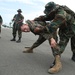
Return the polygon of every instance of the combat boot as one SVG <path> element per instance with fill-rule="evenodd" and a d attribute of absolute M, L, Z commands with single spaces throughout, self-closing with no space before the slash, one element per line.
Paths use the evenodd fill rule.
<path fill-rule="evenodd" d="M 18 39 L 16 42 L 19 43 L 22 41 Z"/>
<path fill-rule="evenodd" d="M 14 39 L 14 38 L 10 40 L 12 41 L 17 41 Z"/>
<path fill-rule="evenodd" d="M 31 48 L 27 48 L 27 49 L 22 52 L 24 53 L 33 53 L 33 47 L 29 47 Z"/>
<path fill-rule="evenodd" d="M 9 41 L 16 41 L 16 39 L 14 38 Z"/>
<path fill-rule="evenodd" d="M 15 42 L 20 43 L 21 42 L 21 38 L 20 38 Z"/>
<path fill-rule="evenodd" d="M 16 41 L 15 36 L 12 37 L 14 38 L 9 41 Z"/>
<path fill-rule="evenodd" d="M 75 54 L 74 52 L 71 59 L 75 62 Z"/>
<path fill-rule="evenodd" d="M 62 65 L 60 60 L 60 56 L 58 55 L 56 55 L 55 58 L 55 65 L 47 71 L 49 72 L 47 73 L 53 74 L 58 72 L 62 69 Z"/>

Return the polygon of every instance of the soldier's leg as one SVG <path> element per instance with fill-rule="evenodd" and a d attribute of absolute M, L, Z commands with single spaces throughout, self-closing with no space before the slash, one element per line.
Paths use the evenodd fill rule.
<path fill-rule="evenodd" d="M 13 39 L 12 37 L 11 41 L 16 41 L 16 35 L 17 29 L 16 29 L 14 24 L 12 31 Z"/>
<path fill-rule="evenodd" d="M 56 41 L 57 43 L 58 41 L 57 31 L 54 36 L 54 38 Z M 55 64 L 55 59 L 52 64 L 51 63 L 50 68 L 52 68 Z M 52 47 L 51 46 L 52 52 L 54 55 L 54 51 Z M 51 43 L 49 39 L 48 42 L 49 40 L 49 45 Z"/>
<path fill-rule="evenodd" d="M 22 35 L 22 31 L 20 30 L 18 30 L 18 40 L 15 42 L 20 43 L 21 41 Z"/>
<path fill-rule="evenodd" d="M 64 51 L 67 44 L 69 40 L 69 39 L 65 37 L 66 38 L 60 37 L 60 41 L 58 46 L 57 44 L 57 47 L 52 49 L 53 50 L 53 54 L 55 58 L 54 61 L 55 59 L 55 65 L 47 71 L 50 73 L 55 73 L 59 72 L 62 68 L 62 64 L 60 59 L 61 55 L 60 57 L 61 53 L 63 53 L 63 51 Z"/>
<path fill-rule="evenodd" d="M 15 42 L 20 43 L 21 42 L 22 34 L 21 28 L 22 24 L 23 23 L 19 23 L 17 26 L 18 34 L 18 40 Z"/>
<path fill-rule="evenodd" d="M 23 51 L 23 53 L 33 53 L 33 49 L 37 47 L 43 43 L 46 39 L 44 37 L 40 36 L 39 37 L 35 43 L 29 48 L 28 49 Z"/>
<path fill-rule="evenodd" d="M 71 39 L 71 49 L 73 53 L 72 58 L 73 61 L 75 61 L 75 34 Z"/>
<path fill-rule="evenodd" d="M 59 71 L 61 71 L 59 70 L 63 67 L 62 66 L 60 59 L 60 55 L 59 54 L 55 54 L 55 50 L 57 50 L 51 47 L 53 54 L 55 58 L 52 64 L 50 66 L 50 70 L 49 68 L 48 72 L 54 74 L 52 73 L 57 73 Z M 55 39 L 57 43 L 58 39 L 58 36 L 56 35 L 58 34 L 54 35 L 54 39 Z M 50 41 L 49 39 L 49 43 L 52 43 Z"/>
<path fill-rule="evenodd" d="M 59 72 L 62 68 L 61 58 L 60 55 L 55 55 L 55 65 L 51 68 L 49 68 L 48 73 L 53 74 Z"/>

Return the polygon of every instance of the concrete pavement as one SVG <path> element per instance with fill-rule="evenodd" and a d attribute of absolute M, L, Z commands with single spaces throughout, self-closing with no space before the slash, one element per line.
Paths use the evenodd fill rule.
<path fill-rule="evenodd" d="M 52 75 L 47 73 L 49 72 L 47 72 L 51 63 L 53 62 L 54 57 L 53 57 L 51 49 L 48 43 L 48 41 L 46 41 L 41 45 L 35 49 L 34 48 L 34 53 L 26 54 L 28 53 L 22 53 L 22 52 L 24 49 L 24 47 L 30 47 L 35 41 L 36 39 L 37 41 L 38 36 L 36 36 L 30 32 L 28 33 L 23 33 L 22 40 L 22 42 L 21 43 L 11 42 L 10 39 L 12 39 L 12 29 L 7 28 L 3 28 L 2 31 L 1 36 L 2 36 L 0 40 L 0 75 Z M 75 61 L 74 63 L 71 59 L 72 53 L 70 47 L 70 43 L 68 43 L 68 44 L 65 51 L 64 52 L 61 57 L 61 59 L 63 66 L 62 70 L 58 73 L 54 75 L 75 75 Z"/>

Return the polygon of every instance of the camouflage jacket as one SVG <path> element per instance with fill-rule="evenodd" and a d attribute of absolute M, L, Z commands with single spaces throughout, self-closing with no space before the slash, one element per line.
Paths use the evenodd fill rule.
<path fill-rule="evenodd" d="M 26 23 L 27 23 L 29 27 L 31 32 L 35 34 L 36 34 L 34 31 L 35 28 L 39 26 L 40 27 L 47 25 L 44 23 L 46 22 L 38 21 L 33 21 L 33 22 L 29 20 L 27 20 Z M 38 34 L 39 34 L 39 33 L 38 32 Z"/>
<path fill-rule="evenodd" d="M 39 33 L 35 33 L 34 30 L 37 26 L 38 27 L 43 28 L 41 27 L 49 25 L 45 22 L 40 21 L 36 21 L 30 22 L 32 21 L 28 20 L 25 22 L 27 23 L 29 27 L 31 32 L 36 35 L 39 35 L 45 38 L 45 39 L 49 39 L 51 35 L 46 31 L 44 29 L 43 31 Z M 54 36 L 56 34 L 55 32 Z"/>
<path fill-rule="evenodd" d="M 66 36 L 71 36 L 71 34 L 75 33 L 75 20 L 74 17 L 71 14 L 67 13 L 63 8 L 60 7 L 58 9 L 54 10 L 52 12 L 51 11 L 49 15 L 44 15 L 44 16 L 41 16 L 39 17 L 40 19 L 38 19 L 43 21 L 51 21 L 51 22 L 49 26 L 46 26 L 47 31 L 50 33 L 51 37 L 53 37 L 53 35 L 57 30 L 59 28 L 59 30 L 61 34 L 65 34 Z M 34 20 L 37 20 L 38 18 Z M 51 20 L 52 20 L 52 21 Z"/>
<path fill-rule="evenodd" d="M 13 17 L 13 21 L 16 23 L 17 23 L 21 22 L 22 24 L 24 17 L 22 14 L 17 14 Z"/>

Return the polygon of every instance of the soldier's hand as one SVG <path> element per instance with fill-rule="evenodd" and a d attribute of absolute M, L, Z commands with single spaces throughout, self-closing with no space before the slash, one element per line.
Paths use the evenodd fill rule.
<path fill-rule="evenodd" d="M 55 48 L 57 44 L 54 38 L 51 38 L 51 47 Z"/>

